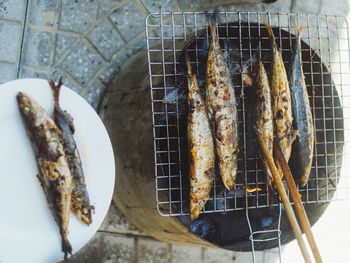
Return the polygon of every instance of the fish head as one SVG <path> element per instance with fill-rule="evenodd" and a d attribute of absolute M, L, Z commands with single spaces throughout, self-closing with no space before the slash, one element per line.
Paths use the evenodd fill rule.
<path fill-rule="evenodd" d="M 44 114 L 42 114 L 44 110 L 31 98 L 27 95 L 22 92 L 18 92 L 17 99 L 20 111 L 23 116 L 26 120 L 26 123 L 31 125 L 36 126 L 40 125 L 41 122 L 44 117 Z"/>

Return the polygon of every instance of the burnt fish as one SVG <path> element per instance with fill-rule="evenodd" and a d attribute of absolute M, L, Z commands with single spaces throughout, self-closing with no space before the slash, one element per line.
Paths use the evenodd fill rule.
<path fill-rule="evenodd" d="M 273 117 L 274 119 L 275 135 L 278 142 L 284 155 L 286 161 L 288 162 L 291 154 L 292 144 L 296 137 L 297 132 L 293 130 L 293 126 L 292 105 L 289 84 L 286 71 L 282 57 L 281 53 L 280 53 L 276 44 L 275 39 L 272 28 L 265 22 L 271 44 L 272 58 L 272 75 L 270 85 L 271 85 L 272 103 Z M 282 170 L 277 160 L 276 165 L 278 169 L 281 176 L 283 175 Z"/>
<path fill-rule="evenodd" d="M 299 135 L 295 142 L 295 146 L 297 151 L 298 164 L 297 166 L 300 172 L 300 185 L 305 186 L 308 180 L 312 165 L 314 144 L 314 130 L 313 119 L 308 95 L 303 72 L 301 46 L 301 38 L 303 27 L 300 27 L 295 21 L 296 38 L 293 52 L 291 60 L 291 65 L 289 74 L 292 103 L 293 115 L 296 127 L 299 133 Z"/>
<path fill-rule="evenodd" d="M 49 81 L 54 97 L 54 119 L 56 124 L 62 133 L 62 140 L 64 151 L 67 157 L 68 164 L 72 175 L 73 181 L 72 186 L 71 205 L 71 209 L 82 223 L 89 225 L 92 223 L 92 212 L 93 206 L 90 205 L 90 201 L 85 182 L 84 174 L 81 161 L 80 155 L 73 136 L 75 130 L 72 117 L 68 112 L 64 111 L 60 108 L 59 101 L 60 90 L 62 85 L 62 79 L 61 77 L 57 86 L 53 81 Z"/>
<path fill-rule="evenodd" d="M 71 206 L 72 177 L 61 140 L 62 138 L 62 133 L 55 123 L 38 103 L 20 91 L 17 96 L 18 105 L 26 127 L 28 137 L 30 138 L 37 162 L 39 172 L 38 177 L 41 184 L 54 217 L 59 227 L 62 240 L 62 250 L 67 258 L 68 253 L 72 254 L 72 248 L 68 238 L 69 215 Z"/>
<path fill-rule="evenodd" d="M 274 134 L 273 117 L 271 96 L 271 92 L 267 74 L 264 66 L 260 58 L 257 63 L 256 68 L 254 74 L 255 80 L 254 84 L 256 91 L 255 108 L 254 113 L 255 119 L 255 123 L 257 130 L 261 135 L 266 144 L 266 145 L 272 157 L 273 155 L 273 139 Z M 261 151 L 259 153 L 263 166 L 265 174 L 266 174 L 267 182 L 270 192 L 273 191 L 272 183 L 273 179 L 272 175 L 267 162 L 264 156 Z"/>
<path fill-rule="evenodd" d="M 214 178 L 215 166 L 215 161 L 214 144 L 209 122 L 208 116 L 204 100 L 200 93 L 196 76 L 192 72 L 190 61 L 187 52 L 185 52 L 186 56 L 187 68 L 188 96 L 189 111 L 188 118 L 187 132 L 190 164 L 190 204 L 191 218 L 192 220 L 198 217 L 202 209 L 208 200 Z"/>
<path fill-rule="evenodd" d="M 227 63 L 221 50 L 216 31 L 216 25 L 219 11 L 215 11 L 211 17 L 207 11 L 206 16 L 209 24 L 211 40 L 208 53 L 206 79 L 206 103 L 208 110 L 208 114 L 213 134 L 214 142 L 218 158 L 219 168 L 223 183 L 228 190 L 232 189 L 236 180 L 237 168 L 238 140 L 238 132 L 237 109 L 235 94 Z"/>

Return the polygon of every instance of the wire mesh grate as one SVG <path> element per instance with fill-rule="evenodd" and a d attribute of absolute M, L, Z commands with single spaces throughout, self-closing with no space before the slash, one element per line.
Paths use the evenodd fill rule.
<path fill-rule="evenodd" d="M 264 24 L 265 20 L 273 27 L 277 44 L 282 54 L 287 70 L 294 40 L 295 21 L 304 26 L 302 41 L 303 68 L 313 113 L 316 136 L 313 163 L 309 181 L 305 188 L 299 188 L 303 203 L 313 203 L 349 199 L 350 181 L 346 159 L 349 155 L 350 125 L 349 119 L 350 107 L 349 41 L 347 20 L 342 17 L 322 15 L 267 13 L 263 12 L 220 12 L 220 20 L 217 27 L 220 43 L 228 60 L 238 103 L 239 146 L 237 181 L 233 190 L 229 192 L 225 189 L 217 172 L 209 199 L 202 213 L 209 213 L 230 211 L 265 207 L 269 207 L 269 197 L 265 177 L 258 154 L 251 117 L 251 104 L 254 88 L 244 85 L 244 74 L 249 71 L 258 57 L 262 58 L 268 72 L 271 62 L 268 36 Z M 205 85 L 205 76 L 206 56 L 209 42 L 207 21 L 203 12 L 162 12 L 157 20 L 149 16 L 146 20 L 146 37 L 152 105 L 156 185 L 156 200 L 159 214 L 173 216 L 189 214 L 189 189 L 186 127 L 187 109 L 187 96 L 183 52 L 185 45 L 190 55 L 192 64 L 202 90 Z M 293 153 L 289 164 L 293 171 Z M 279 203 L 275 201 L 271 204 L 275 207 Z M 255 189 L 260 191 L 246 191 Z"/>

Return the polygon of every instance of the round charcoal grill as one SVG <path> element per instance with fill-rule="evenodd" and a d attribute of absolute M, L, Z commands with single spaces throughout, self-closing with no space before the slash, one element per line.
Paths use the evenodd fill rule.
<path fill-rule="evenodd" d="M 340 180 L 346 178 L 346 164 L 341 161 L 346 157 L 343 149 L 346 144 L 343 110 L 343 106 L 347 96 L 343 89 L 343 77 L 349 77 L 349 42 L 344 54 L 337 46 L 341 41 L 346 25 L 343 19 L 335 16 L 322 16 L 249 12 L 221 12 L 218 30 L 220 45 L 227 58 L 236 94 L 239 125 L 239 148 L 237 180 L 234 189 L 229 192 L 225 190 L 217 170 L 209 200 L 198 219 L 191 221 L 189 215 L 189 187 L 186 127 L 187 113 L 187 88 L 183 50 L 186 46 L 190 56 L 193 69 L 197 76 L 201 90 L 204 95 L 206 64 L 209 41 L 207 23 L 203 12 L 174 12 L 161 14 L 158 20 L 148 17 L 146 21 L 147 62 L 143 52 L 126 64 L 112 84 L 124 87 L 113 88 L 101 106 L 101 115 L 112 135 L 112 141 L 116 149 L 118 174 L 122 174 L 117 182 L 114 200 L 121 211 L 140 229 L 160 240 L 182 242 L 190 244 L 213 245 L 231 250 L 242 251 L 260 250 L 272 248 L 291 241 L 294 237 L 283 208 L 276 199 L 270 207 L 265 175 L 257 152 L 251 105 L 255 86 L 243 85 L 245 73 L 250 73 L 258 57 L 262 57 L 266 70 L 270 73 L 271 59 L 270 44 L 264 22 L 271 24 L 287 70 L 294 40 L 294 19 L 300 24 L 306 21 L 302 44 L 303 67 L 316 129 L 314 159 L 309 181 L 305 188 L 298 188 L 312 226 L 319 219 L 330 201 L 347 198 L 348 185 L 339 187 Z M 294 178 L 299 178 L 294 151 L 289 162 Z M 147 80 L 150 84 L 151 94 L 151 106 L 146 96 L 149 91 Z M 150 131 L 150 116 L 153 122 L 153 135 Z M 145 65 L 149 73 L 149 80 L 145 75 Z M 260 191 L 246 192 L 258 187 Z M 131 78 L 130 67 L 134 71 Z M 154 167 L 151 161 L 154 155 Z"/>
<path fill-rule="evenodd" d="M 177 146 L 180 150 L 180 155 L 172 158 L 171 163 L 177 163 L 181 160 L 181 165 L 170 170 L 162 169 L 163 175 L 170 177 L 174 174 L 183 174 L 183 181 L 179 182 L 171 181 L 171 187 L 180 191 L 172 191 L 171 197 L 173 202 L 171 210 L 176 213 L 186 214 L 180 217 L 181 221 L 196 234 L 210 242 L 227 249 L 236 250 L 251 250 L 251 245 L 249 240 L 250 230 L 247 223 L 245 209 L 247 200 L 252 228 L 261 231 L 279 229 L 278 225 L 279 213 L 278 200 L 274 201 L 271 208 L 268 204 L 268 195 L 265 177 L 258 155 L 252 112 L 254 93 L 254 86 L 242 85 L 243 81 L 241 69 L 245 73 L 249 72 L 249 65 L 253 65 L 257 58 L 261 57 L 268 72 L 270 72 L 271 60 L 270 42 L 264 25 L 240 22 L 218 25 L 221 47 L 226 47 L 225 51 L 237 97 L 239 128 L 239 144 L 238 169 L 236 187 L 232 192 L 226 192 L 217 168 L 214 188 L 211 194 L 212 198 L 205 207 L 205 212 L 198 219 L 191 221 L 188 214 L 189 208 L 189 181 L 187 177 L 189 164 L 187 154 L 187 97 L 186 66 L 184 60 L 184 54 L 180 55 L 177 61 L 176 78 L 172 76 L 166 78 L 166 87 L 176 87 L 164 99 L 167 105 L 163 104 L 161 110 L 165 113 L 159 124 L 170 127 L 178 123 L 179 146 L 174 140 L 170 140 L 169 148 L 174 150 Z M 331 108 L 333 104 L 336 109 L 340 107 L 340 101 L 337 91 L 326 66 L 322 64 L 320 57 L 303 41 L 302 43 L 305 78 L 308 88 L 313 114 L 316 118 L 315 122 L 316 132 L 316 142 L 324 142 L 324 130 L 334 130 L 333 122 L 324 123 L 316 117 L 322 115 L 323 110 Z M 335 179 L 331 178 L 327 181 L 325 175 L 327 167 L 335 167 L 335 159 L 338 171 L 328 170 L 327 173 L 339 173 L 342 159 L 343 143 L 337 143 L 343 141 L 344 134 L 340 133 L 331 143 L 337 144 L 337 153 L 327 152 L 331 156 L 338 156 L 338 159 L 317 157 L 317 165 L 324 168 L 317 171 L 315 165 L 311 172 L 308 187 L 300 190 L 304 201 L 318 200 L 316 194 L 332 197 L 335 189 L 327 189 L 327 185 L 336 185 Z M 197 76 L 201 91 L 205 98 L 205 82 L 208 40 L 203 30 L 198 33 L 197 39 L 190 40 L 186 47 L 193 63 L 193 72 L 197 72 Z M 283 47 L 282 55 L 288 73 L 289 61 L 292 48 L 290 44 L 294 41 L 295 37 L 283 29 L 275 28 L 274 33 L 278 44 Z M 322 214 L 327 205 L 314 203 L 305 207 L 312 225 Z M 295 238 L 283 211 L 281 228 L 282 236 L 282 244 Z M 278 246 L 278 239 L 270 241 L 257 243 L 255 249 L 262 250 Z M 293 160 L 296 153 L 292 153 L 290 164 L 293 175 L 298 178 L 297 162 Z M 245 187 L 253 188 L 258 187 L 263 191 L 246 196 Z M 324 94 L 334 94 L 331 104 L 326 104 L 322 99 Z M 168 145 L 166 140 L 159 140 L 157 147 L 161 149 L 166 149 Z M 159 154 L 157 159 L 162 163 L 168 163 L 167 155 Z M 335 112 L 334 119 L 343 120 L 343 114 L 340 110 Z M 167 136 L 163 129 L 155 135 L 162 139 Z M 324 149 L 317 144 L 317 153 L 322 156 Z M 254 238 L 261 238 L 267 234 L 263 233 Z M 319 191 L 312 191 L 316 186 Z M 177 115 L 169 114 L 177 111 Z M 311 79 L 311 64 L 313 74 Z M 249 53 L 242 52 L 249 49 Z M 183 199 L 181 203 L 175 201 Z M 323 176 L 322 185 L 320 180 Z"/>

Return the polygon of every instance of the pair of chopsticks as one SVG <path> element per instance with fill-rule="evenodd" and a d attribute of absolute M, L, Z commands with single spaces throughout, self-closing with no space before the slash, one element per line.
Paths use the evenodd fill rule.
<path fill-rule="evenodd" d="M 296 238 L 305 262 L 312 262 L 304 241 L 302 237 L 302 233 L 287 194 L 276 166 L 272 156 L 271 156 L 265 143 L 262 138 L 261 134 L 258 131 L 257 134 L 258 140 L 265 158 L 269 166 L 271 172 L 274 178 L 274 181 L 284 206 L 293 231 Z M 302 227 L 304 231 L 309 244 L 316 262 L 321 263 L 322 261 L 321 257 L 316 244 L 314 237 L 312 233 L 310 224 L 303 205 L 301 201 L 291 172 L 278 143 L 276 141 L 274 144 L 274 151 L 278 160 L 280 164 L 289 189 Z"/>

